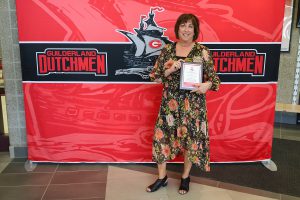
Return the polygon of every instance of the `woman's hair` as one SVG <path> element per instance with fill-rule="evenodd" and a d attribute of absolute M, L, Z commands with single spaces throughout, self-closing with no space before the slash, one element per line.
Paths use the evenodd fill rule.
<path fill-rule="evenodd" d="M 191 20 L 192 23 L 194 27 L 194 34 L 193 39 L 194 41 L 197 40 L 199 33 L 199 21 L 197 17 L 193 14 L 184 14 L 180 15 L 176 22 L 174 31 L 175 31 L 176 38 L 179 39 L 178 30 L 179 32 L 179 26 L 184 23 L 185 23 L 190 20 Z"/>

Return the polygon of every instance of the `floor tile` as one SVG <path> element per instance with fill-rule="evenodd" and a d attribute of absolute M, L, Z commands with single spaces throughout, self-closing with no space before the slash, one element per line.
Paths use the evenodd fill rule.
<path fill-rule="evenodd" d="M 130 164 L 132 163 L 128 164 L 127 163 L 125 164 L 120 164 L 114 165 L 116 164 L 112 165 L 110 163 L 110 166 L 113 166 L 122 168 L 131 170 L 138 171 L 142 172 L 156 175 L 157 173 L 157 169 L 156 164 L 149 163 L 145 164 L 147 163 L 137 164 Z"/>
<path fill-rule="evenodd" d="M 78 198 L 80 199 L 77 198 L 73 200 L 105 200 L 105 198 Z"/>
<path fill-rule="evenodd" d="M 2 173 L 2 171 L 6 168 L 9 163 L 0 163 L 0 173 Z"/>
<path fill-rule="evenodd" d="M 10 161 L 13 162 L 25 162 L 29 159 L 25 158 L 14 158 Z"/>
<path fill-rule="evenodd" d="M 0 199 L 3 200 L 40 200 L 46 188 L 46 186 L 27 186 L 9 187 L 1 187 L 0 185 Z"/>
<path fill-rule="evenodd" d="M 168 179 L 168 186 L 160 189 L 156 192 L 152 193 L 147 193 L 144 189 L 156 179 L 156 175 L 141 172 L 117 167 L 113 166 L 109 166 L 108 171 L 108 177 L 106 191 L 106 200 L 114 200 L 121 199 L 130 200 L 134 199 L 145 200 L 166 199 L 175 200 L 179 199 L 198 200 L 198 199 L 205 200 L 212 200 L 216 199 L 221 200 L 236 200 L 240 199 L 251 200 L 273 200 L 276 198 L 270 198 L 246 193 L 238 192 L 217 187 L 214 187 L 196 183 L 191 181 L 190 187 L 190 191 L 187 195 L 182 195 L 178 194 L 179 179 L 175 179 L 171 178 Z"/>
<path fill-rule="evenodd" d="M 37 185 L 45 185 L 49 184 L 52 174 L 50 173 L 21 173 L 19 174 L 15 173 L 13 174 L 0 174 L 0 186 L 19 186 L 26 185 L 30 186 Z"/>
<path fill-rule="evenodd" d="M 150 174 L 157 175 L 157 169 L 155 165 L 153 168 L 153 164 L 121 164 L 117 165 L 113 165 L 113 166 L 131 170 Z M 193 177 L 193 181 L 197 183 L 215 187 L 218 187 L 219 183 L 220 182 L 212 179 L 211 179 L 200 177 Z M 171 178 L 180 179 L 181 175 L 180 173 L 169 170 L 168 173 L 168 177 Z M 181 165 L 183 164 L 168 163 L 168 168 L 173 167 L 176 165 Z"/>
<path fill-rule="evenodd" d="M 74 164 L 62 163 L 64 164 L 59 164 L 57 171 L 100 171 L 107 172 L 107 168 L 108 164 L 99 164 L 79 163 Z"/>
<path fill-rule="evenodd" d="M 0 163 L 6 163 L 11 161 L 12 160 L 9 155 L 9 152 L 0 152 Z"/>
<path fill-rule="evenodd" d="M 9 165 L 1 172 L 4 173 L 27 173 L 27 172 L 24 165 L 26 164 L 22 162 L 11 162 L 13 163 L 9 163 Z M 57 167 L 57 164 L 47 163 L 38 163 L 36 168 L 32 171 L 31 172 L 31 173 L 42 172 L 47 172 L 51 173 L 55 171 Z"/>
<path fill-rule="evenodd" d="M 280 199 L 280 194 L 267 191 L 263 190 L 256 189 L 233 184 L 220 182 L 219 187 L 223 189 L 228 189 L 226 190 L 230 191 L 232 190 L 236 192 L 240 192 L 244 194 L 250 194 L 254 195 L 261 196 L 268 198 L 275 199 Z"/>
<path fill-rule="evenodd" d="M 208 186 L 217 187 L 219 187 L 220 182 L 215 180 L 210 179 L 201 177 L 191 176 L 192 181 L 196 183 Z"/>
<path fill-rule="evenodd" d="M 223 193 L 223 190 L 217 187 L 214 187 L 196 183 L 192 182 L 190 184 L 190 190 L 187 194 L 183 195 L 180 195 L 178 192 L 180 181 L 179 179 L 171 179 L 173 178 L 169 179 L 169 184 L 167 190 L 167 194 L 170 200 L 171 199 L 186 199 L 190 200 L 199 199 L 199 195 L 200 196 L 207 193 L 205 192 L 213 193 L 222 191 Z M 224 196 L 228 196 L 227 194 Z"/>
<path fill-rule="evenodd" d="M 282 140 L 283 139 L 289 140 L 300 141 L 300 136 L 294 136 L 291 134 L 283 134 L 282 136 Z"/>
<path fill-rule="evenodd" d="M 51 184 L 60 184 L 79 183 L 95 183 L 106 182 L 107 174 L 107 173 L 99 171 L 76 171 L 74 172 L 56 172 L 51 182 Z"/>
<path fill-rule="evenodd" d="M 256 195 L 251 195 L 246 193 L 245 195 L 245 193 L 234 191 L 228 190 L 226 191 L 228 195 L 233 199 L 231 200 L 272 200 L 277 199 L 279 200 L 280 198 L 281 197 L 277 198 L 273 198 L 267 197 Z"/>
<path fill-rule="evenodd" d="M 168 199 L 167 192 L 166 188 L 163 188 L 153 193 L 146 193 L 146 187 L 152 183 L 156 179 L 155 175 L 134 171 L 120 168 L 116 167 L 109 166 L 108 169 L 107 181 L 106 194 L 106 200 L 115 200 L 119 199 L 126 200 L 131 200 L 135 199 L 142 200 L 154 200 L 159 199 L 166 200 Z"/>
<path fill-rule="evenodd" d="M 232 200 L 232 198 L 225 192 L 227 191 L 190 191 L 190 192 L 184 195 L 169 196 L 172 197 L 169 199 L 179 200 L 183 199 L 190 200 L 226 200 Z M 241 200 L 243 200 L 242 198 Z"/>
<path fill-rule="evenodd" d="M 278 127 L 274 126 L 273 135 L 274 138 L 279 138 L 280 139 L 281 138 L 280 127 Z"/>
<path fill-rule="evenodd" d="M 92 183 L 84 184 L 86 183 L 82 184 L 76 184 L 50 185 L 47 190 L 44 196 L 43 200 L 54 199 L 98 199 L 105 198 L 105 193 L 106 183 Z"/>
<path fill-rule="evenodd" d="M 281 137 L 282 139 L 286 139 L 300 141 L 300 125 L 290 124 L 281 124 Z"/>
<path fill-rule="evenodd" d="M 300 197 L 298 197 L 287 195 L 281 195 L 281 200 L 300 200 Z"/>

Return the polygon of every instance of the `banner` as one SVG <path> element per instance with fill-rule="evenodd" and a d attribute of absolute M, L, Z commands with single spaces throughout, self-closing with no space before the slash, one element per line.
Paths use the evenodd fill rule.
<path fill-rule="evenodd" d="M 154 126 L 160 105 L 162 86 L 149 81 L 149 74 L 158 55 L 165 44 L 176 41 L 174 33 L 174 27 L 177 17 L 183 13 L 192 13 L 198 16 L 200 23 L 200 31 L 199 42 L 210 48 L 214 60 L 215 68 L 222 82 L 219 92 L 211 92 L 207 93 L 211 158 L 212 162 L 238 162 L 271 159 L 274 116 L 281 38 L 284 10 L 284 0 L 274 2 L 273 0 L 244 2 L 217 0 L 183 2 L 179 1 L 146 1 L 142 0 L 130 1 L 118 0 L 112 1 L 80 0 L 76 1 L 68 0 L 16 0 L 21 56 L 29 160 L 36 161 L 75 162 L 151 162 L 152 152 L 152 141 Z"/>

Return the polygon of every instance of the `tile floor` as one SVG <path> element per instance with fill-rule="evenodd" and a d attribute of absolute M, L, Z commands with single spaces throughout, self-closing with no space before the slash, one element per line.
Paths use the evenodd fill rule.
<path fill-rule="evenodd" d="M 184 196 L 177 193 L 180 177 L 180 173 L 173 170 L 168 172 L 169 180 L 168 186 L 154 193 L 146 193 L 144 188 L 156 179 L 156 169 L 146 164 L 63 164 L 39 163 L 33 171 L 27 171 L 28 167 L 25 163 L 26 159 L 10 159 L 8 152 L 0 152 L 0 200 L 32 200 L 63 199 L 86 200 L 172 200 L 186 199 L 191 200 L 197 199 L 206 200 L 271 200 L 275 199 L 280 200 L 300 200 L 300 197 L 291 196 L 267 191 L 214 180 L 207 178 L 195 176 L 191 176 L 190 192 Z M 279 124 L 275 124 L 274 134 L 274 138 L 289 139 L 300 141 L 300 131 L 299 126 L 292 126 Z"/>
<path fill-rule="evenodd" d="M 174 172 L 169 172 L 169 182 L 168 186 L 154 193 L 146 193 L 144 188 L 156 179 L 156 169 L 147 165 L 125 164 L 38 164 L 36 168 L 31 172 L 25 171 L 25 159 L 10 159 L 7 153 L 0 153 L 0 167 L 0 200 L 30 200 L 41 199 L 45 200 L 50 199 L 99 200 L 170 200 L 185 199 L 192 200 L 196 199 L 207 200 L 271 200 L 275 199 L 290 200 L 295 200 L 300 198 L 241 186 L 212 180 L 200 177 L 191 177 L 192 181 L 190 188 L 190 192 L 186 195 L 179 195 L 177 191 L 179 183 L 180 173 Z"/>

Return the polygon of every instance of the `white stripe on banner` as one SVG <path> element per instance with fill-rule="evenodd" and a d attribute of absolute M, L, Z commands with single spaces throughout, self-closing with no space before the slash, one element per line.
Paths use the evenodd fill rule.
<path fill-rule="evenodd" d="M 132 44 L 132 42 L 117 42 L 113 41 L 107 42 L 99 42 L 81 41 L 19 41 L 20 44 L 35 43 L 52 43 L 75 44 Z M 199 42 L 202 44 L 281 44 L 281 42 Z"/>
<path fill-rule="evenodd" d="M 160 83 L 148 82 L 99 82 L 93 81 L 95 82 L 83 81 L 22 81 L 22 83 L 36 83 L 40 84 L 47 83 L 69 83 L 74 84 L 74 83 L 91 84 L 151 84 L 155 85 Z M 220 84 L 228 84 L 232 85 L 239 84 L 277 84 L 277 82 L 225 82 Z"/>

